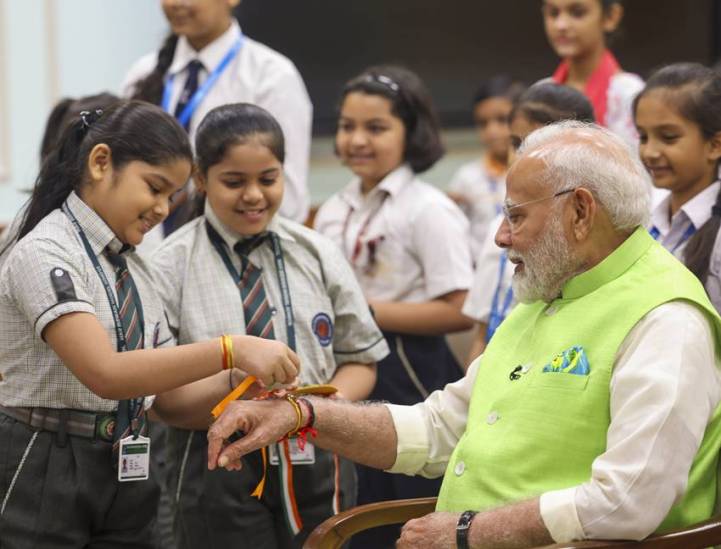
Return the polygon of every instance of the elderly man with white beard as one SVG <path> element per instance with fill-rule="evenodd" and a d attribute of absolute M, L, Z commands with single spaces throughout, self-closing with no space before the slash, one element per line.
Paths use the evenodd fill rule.
<path fill-rule="evenodd" d="M 312 423 L 318 434 L 313 443 L 367 465 L 399 473 L 444 477 L 436 512 L 405 524 L 397 547 L 528 547 L 582 539 L 641 539 L 654 532 L 687 525 L 711 517 L 716 499 L 718 455 L 721 444 L 721 377 L 719 373 L 721 321 L 696 278 L 644 231 L 649 209 L 650 180 L 641 164 L 621 140 L 598 126 L 567 122 L 539 129 L 527 138 L 508 174 L 505 219 L 495 238 L 515 265 L 513 285 L 521 304 L 510 314 L 463 379 L 431 394 L 425 402 L 408 407 L 374 403 L 362 405 L 317 398 L 298 406 L 285 400 L 233 403 L 209 430 L 209 467 L 237 468 L 242 455 L 280 439 L 300 425 Z M 238 429 L 246 435 L 230 445 L 225 440 Z"/>

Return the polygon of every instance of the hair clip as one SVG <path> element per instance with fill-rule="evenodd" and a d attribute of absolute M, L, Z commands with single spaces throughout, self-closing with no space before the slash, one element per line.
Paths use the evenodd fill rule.
<path fill-rule="evenodd" d="M 400 87 L 394 80 L 387 76 L 374 74 L 370 74 L 366 76 L 366 81 L 372 82 L 379 83 L 388 88 L 394 93 L 399 93 Z"/>
<path fill-rule="evenodd" d="M 103 109 L 98 109 L 91 111 L 85 110 L 80 112 L 79 114 L 82 124 L 82 130 L 87 131 L 92 124 L 96 122 L 99 117 L 103 114 Z"/>

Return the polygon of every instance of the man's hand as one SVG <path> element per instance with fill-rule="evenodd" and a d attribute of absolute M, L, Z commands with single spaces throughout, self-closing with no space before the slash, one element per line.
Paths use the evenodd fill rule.
<path fill-rule="evenodd" d="M 297 415 L 292 405 L 284 399 L 260 401 L 235 401 L 230 403 L 208 431 L 208 469 L 213 470 L 218 466 L 231 470 L 239 470 L 241 466 L 241 459 L 244 455 L 278 441 L 297 425 Z M 226 445 L 226 440 L 238 430 L 246 434 L 234 443 Z"/>
<path fill-rule="evenodd" d="M 259 379 L 268 388 L 276 383 L 289 384 L 296 378 L 300 368 L 300 360 L 296 353 L 285 344 L 279 341 L 250 336 L 233 336 L 234 348 L 234 366 Z"/>
<path fill-rule="evenodd" d="M 411 520 L 404 525 L 401 532 L 401 536 L 396 545 L 397 549 L 451 549 L 456 547 L 456 527 L 461 513 L 435 512 L 423 517 Z"/>

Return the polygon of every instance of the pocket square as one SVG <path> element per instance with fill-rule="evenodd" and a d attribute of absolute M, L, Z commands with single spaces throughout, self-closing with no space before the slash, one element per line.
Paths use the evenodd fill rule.
<path fill-rule="evenodd" d="M 542 373 L 564 373 L 578 375 L 588 375 L 590 372 L 590 367 L 587 356 L 582 346 L 574 346 L 555 356 L 551 361 L 543 367 Z"/>

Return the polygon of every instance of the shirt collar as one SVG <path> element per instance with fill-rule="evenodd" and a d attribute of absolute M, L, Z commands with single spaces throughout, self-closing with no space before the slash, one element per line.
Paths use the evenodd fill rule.
<path fill-rule="evenodd" d="M 242 34 L 238 22 L 233 17 L 230 27 L 218 38 L 199 51 L 195 51 L 185 36 L 179 37 L 172 62 L 168 70 L 168 74 L 175 76 L 184 70 L 190 62 L 196 59 L 202 63 L 206 73 L 212 72 L 219 64 L 235 42 Z"/>
<path fill-rule="evenodd" d="M 721 181 L 716 181 L 682 206 L 681 209 L 692 222 L 696 230 L 700 229 L 710 218 L 712 214 L 711 209 L 716 200 L 717 195 L 721 186 Z"/>
<path fill-rule="evenodd" d="M 414 173 L 408 164 L 403 164 L 385 176 L 378 185 L 371 190 L 368 194 L 364 196 L 361 191 L 361 183 L 360 178 L 355 178 L 342 193 L 342 197 L 349 205 L 355 209 L 359 209 L 363 202 L 370 199 L 380 193 L 386 193 L 392 197 L 397 196 L 414 177 Z"/>
<path fill-rule="evenodd" d="M 674 219 L 678 216 L 683 216 L 691 222 L 696 230 L 700 229 L 711 217 L 711 206 L 715 203 L 715 199 L 721 187 L 721 181 L 716 181 L 683 205 L 678 212 L 674 215 Z M 656 227 L 663 236 L 670 231 L 673 220 L 669 220 L 668 212 L 670 211 L 670 207 L 671 195 L 669 194 L 653 209 L 651 217 L 652 225 Z"/>
<path fill-rule="evenodd" d="M 124 246 L 104 220 L 73 191 L 66 200 L 67 207 L 75 217 L 88 240 L 95 255 L 101 255 L 106 247 L 110 248 L 113 252 L 120 253 Z"/>
<path fill-rule="evenodd" d="M 218 233 L 225 243 L 229 250 L 233 250 L 236 243 L 249 237 L 241 235 L 229 228 L 218 218 L 207 199 L 206 198 L 204 214 L 206 219 L 210 224 Z M 284 222 L 277 213 L 271 220 L 265 230 L 275 233 L 282 239 L 290 241 L 296 241 L 284 226 Z"/>
<path fill-rule="evenodd" d="M 638 227 L 626 240 L 602 261 L 590 269 L 570 279 L 563 287 L 562 294 L 562 299 L 576 299 L 588 294 L 617 278 L 629 268 L 653 245 L 659 246 L 644 227 Z"/>

